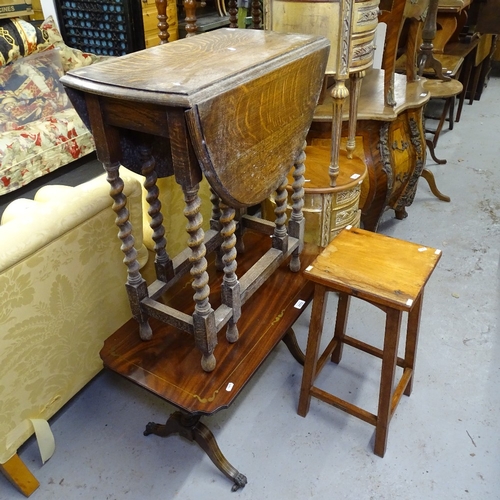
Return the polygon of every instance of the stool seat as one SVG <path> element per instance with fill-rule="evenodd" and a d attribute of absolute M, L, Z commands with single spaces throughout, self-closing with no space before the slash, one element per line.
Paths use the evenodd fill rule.
<path fill-rule="evenodd" d="M 315 283 L 315 288 L 302 382 L 298 408 L 298 414 L 305 417 L 309 409 L 311 396 L 317 398 L 365 421 L 376 427 L 374 452 L 382 458 L 385 454 L 389 423 L 402 395 L 411 395 L 420 319 L 424 288 L 441 256 L 440 250 L 356 228 L 348 227 L 341 232 L 321 253 L 305 271 L 305 277 Z M 341 361 L 343 344 L 345 344 L 382 359 L 378 411 L 375 415 L 314 386 L 315 379 L 330 358 L 335 364 Z M 351 296 L 362 299 L 383 310 L 386 315 L 386 321 L 383 350 L 346 335 L 346 329 Z M 339 292 L 339 298 L 336 321 L 333 338 L 320 356 L 319 352 L 326 306 L 326 296 L 327 292 Z M 408 314 L 405 354 L 403 358 L 398 357 L 398 346 L 403 312 Z M 393 384 L 397 365 L 403 369 L 403 373 L 397 385 Z"/>
<path fill-rule="evenodd" d="M 323 251 L 305 271 L 306 277 L 315 282 L 355 296 L 378 304 L 409 311 L 431 274 L 439 257 L 434 250 L 421 245 L 356 228 L 351 228 L 347 231 L 342 231 Z"/>
<path fill-rule="evenodd" d="M 453 79 L 446 81 L 436 79 L 432 80 L 428 78 L 424 83 L 423 87 L 427 91 L 431 93 L 431 98 L 440 98 L 444 99 L 457 96 L 462 92 L 463 86 L 461 82 Z"/>

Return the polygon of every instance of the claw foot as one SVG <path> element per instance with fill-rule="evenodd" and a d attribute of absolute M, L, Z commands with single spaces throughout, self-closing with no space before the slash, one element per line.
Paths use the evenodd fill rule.
<path fill-rule="evenodd" d="M 234 480 L 234 484 L 231 489 L 232 492 L 234 492 L 241 488 L 242 488 L 247 484 L 247 480 L 246 476 L 240 473 L 239 473 L 232 479 Z"/>
<path fill-rule="evenodd" d="M 146 428 L 143 433 L 144 436 L 147 436 L 155 433 L 155 429 L 158 424 L 157 424 L 153 422 L 149 422 L 146 426 Z"/>

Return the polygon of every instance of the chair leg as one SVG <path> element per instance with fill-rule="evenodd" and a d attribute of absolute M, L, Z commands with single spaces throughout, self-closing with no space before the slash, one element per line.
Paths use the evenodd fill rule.
<path fill-rule="evenodd" d="M 320 345 L 326 308 L 326 287 L 316 284 L 314 294 L 311 315 L 303 374 L 298 407 L 298 414 L 304 418 L 309 411 L 311 396 L 310 391 L 316 377 L 316 371 Z"/>
<path fill-rule="evenodd" d="M 460 120 L 464 101 L 469 83 L 473 65 L 471 57 L 472 54 L 469 54 L 466 58 L 464 64 L 465 67 L 464 72 L 463 89 L 459 97 L 459 103 L 458 107 L 455 121 L 458 123 Z"/>
<path fill-rule="evenodd" d="M 337 342 L 336 346 L 333 351 L 331 357 L 331 361 L 337 364 L 341 361 L 343 350 L 343 340 L 345 336 L 347 324 L 349 308 L 351 296 L 345 293 L 339 293 L 339 299 L 335 327 L 334 338 Z"/>
<path fill-rule="evenodd" d="M 437 145 L 438 139 L 444 124 L 444 122 L 448 113 L 449 108 L 451 104 L 450 98 L 445 99 L 445 105 L 439 121 L 439 123 L 434 133 L 433 144 L 434 147 L 438 146 Z"/>
<path fill-rule="evenodd" d="M 412 373 L 404 392 L 405 396 L 411 396 L 414 378 L 416 356 L 420 322 L 423 299 L 423 289 L 419 297 L 416 301 L 408 316 L 407 332 L 405 352 L 405 370 L 409 369 Z"/>
<path fill-rule="evenodd" d="M 453 130 L 454 126 L 454 121 L 455 101 L 455 96 L 449 98 L 450 102 L 449 111 L 449 130 Z"/>
<path fill-rule="evenodd" d="M 12 483 L 16 487 L 28 498 L 39 486 L 39 482 L 16 453 L 13 457 L 3 464 L 0 464 L 0 470 Z"/>
<path fill-rule="evenodd" d="M 440 159 L 436 157 L 435 152 L 433 141 L 426 139 L 426 145 L 428 146 L 430 154 L 432 158 L 436 164 L 446 164 L 448 160 L 444 159 Z"/>
<path fill-rule="evenodd" d="M 393 309 L 388 309 L 386 313 L 387 317 L 386 322 L 382 361 L 381 378 L 375 437 L 374 453 L 382 458 L 386 451 L 388 431 L 390 421 L 392 413 L 392 399 L 394 382 L 397 360 L 398 347 L 402 315 L 401 311 Z"/>
<path fill-rule="evenodd" d="M 473 80 L 472 87 L 470 91 L 469 100 L 469 105 L 472 105 L 475 98 L 475 96 L 477 89 L 480 77 L 482 65 L 482 63 L 481 63 L 477 66 L 475 66 L 473 74 Z"/>

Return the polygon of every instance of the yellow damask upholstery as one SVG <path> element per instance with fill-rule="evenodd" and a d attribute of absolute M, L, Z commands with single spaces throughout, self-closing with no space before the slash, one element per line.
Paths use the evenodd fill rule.
<path fill-rule="evenodd" d="M 47 186 L 40 189 L 34 200 L 19 199 L 10 204 L 5 211 L 0 229 L 0 469 L 26 494 L 30 493 L 7 466 L 20 463 L 17 450 L 34 432 L 32 419 L 39 422 L 50 418 L 103 368 L 99 354 L 103 341 L 132 316 L 125 288 L 126 271 L 115 225 L 108 185 L 103 175 L 78 187 Z M 123 175 L 131 220 L 135 229 L 135 243 L 141 265 L 146 264 L 148 253 L 142 242 L 142 187 L 136 179 Z"/>

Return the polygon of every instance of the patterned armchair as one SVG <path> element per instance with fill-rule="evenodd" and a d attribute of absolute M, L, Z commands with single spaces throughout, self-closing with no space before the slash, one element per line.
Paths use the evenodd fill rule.
<path fill-rule="evenodd" d="M 39 444 L 48 441 L 48 450 L 40 446 L 43 461 L 51 455 L 51 435 L 47 421 L 102 369 L 102 363 L 99 354 L 103 341 L 132 316 L 125 289 L 126 269 L 117 236 L 108 184 L 103 175 L 76 188 L 61 186 L 45 186 L 38 191 L 34 200 L 17 199 L 6 208 L 0 226 L 0 385 L 0 469 L 27 496 L 38 486 L 38 482 L 22 462 L 17 453 L 18 448 L 36 431 Z M 136 239 L 135 243 L 141 265 L 146 264 L 148 253 L 142 242 L 142 188 L 137 179 L 124 175 L 125 192 Z"/>
<path fill-rule="evenodd" d="M 10 19 L 0 19 L 0 196 L 25 185 L 31 181 L 94 151 L 93 138 L 70 103 L 59 79 L 66 71 L 98 62 L 102 57 L 82 52 L 65 45 L 51 18 L 43 22 L 40 27 L 18 18 Z"/>

